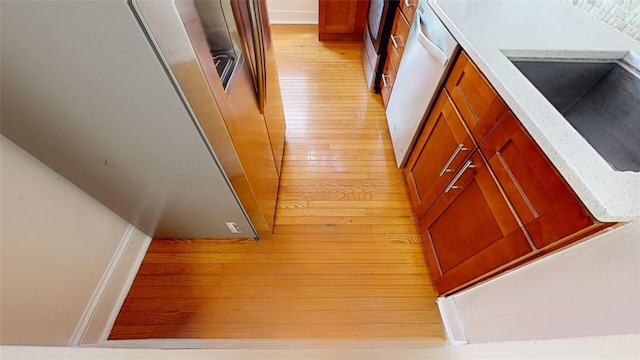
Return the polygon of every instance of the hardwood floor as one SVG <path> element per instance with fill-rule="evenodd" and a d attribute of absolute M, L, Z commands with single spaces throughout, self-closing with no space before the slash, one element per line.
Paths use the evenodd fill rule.
<path fill-rule="evenodd" d="M 360 43 L 319 43 L 315 26 L 273 25 L 273 32 L 287 122 L 287 141 L 273 237 L 258 241 L 246 240 L 165 239 L 153 241 L 112 331 L 110 339 L 179 338 L 232 339 L 409 339 L 426 340 L 443 339 L 443 329 L 435 301 L 437 295 L 431 283 L 402 173 L 396 167 L 380 95 L 369 93 L 365 87 L 360 58 Z"/>

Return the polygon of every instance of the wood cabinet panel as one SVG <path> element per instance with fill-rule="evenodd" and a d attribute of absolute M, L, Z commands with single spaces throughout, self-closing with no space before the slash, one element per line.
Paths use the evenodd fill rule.
<path fill-rule="evenodd" d="M 396 69 L 394 69 L 393 64 L 387 59 L 384 66 L 380 81 L 380 87 L 384 105 L 386 107 L 388 103 L 391 93 L 395 79 L 396 73 Z"/>
<path fill-rule="evenodd" d="M 357 40 L 361 39 L 365 26 L 367 14 L 369 6 L 369 0 L 319 0 L 319 11 L 318 32 L 320 41 L 335 40 Z"/>
<path fill-rule="evenodd" d="M 393 62 L 395 69 L 399 69 L 400 61 L 402 57 L 410 29 L 410 27 L 407 21 L 398 8 L 396 12 L 393 25 L 390 36 L 387 54 L 390 60 Z"/>
<path fill-rule="evenodd" d="M 385 61 L 385 65 L 389 62 L 395 71 L 397 74 L 397 69 L 399 69 L 400 59 L 397 53 L 393 50 L 393 46 L 390 41 L 387 47 L 387 55 Z M 384 84 L 380 84 L 382 88 Z"/>
<path fill-rule="evenodd" d="M 511 112 L 507 112 L 487 138 L 481 147 L 489 162 L 537 248 L 542 248 L 593 225 L 597 224 L 541 150 Z"/>
<path fill-rule="evenodd" d="M 320 16 L 319 23 L 319 27 L 323 32 L 330 33 L 351 33 L 355 31 L 356 18 L 355 14 L 357 13 L 358 1 L 330 0 L 320 0 L 319 5 Z"/>
<path fill-rule="evenodd" d="M 465 128 L 448 95 L 443 91 L 437 101 L 415 146 L 404 170 L 417 217 L 422 216 L 456 173 L 474 148 L 474 144 Z"/>
<path fill-rule="evenodd" d="M 355 27 L 353 32 L 356 40 L 360 40 L 363 33 L 365 29 L 369 8 L 370 0 L 357 0 L 358 3 L 356 15 L 356 20 Z"/>
<path fill-rule="evenodd" d="M 452 182 L 420 221 L 420 227 L 425 229 L 427 251 L 433 252 L 431 258 L 435 259 L 435 263 L 431 265 L 433 273 L 441 276 L 435 278 L 440 294 L 447 293 L 490 272 L 508 264 L 532 251 L 527 235 L 521 227 L 491 174 L 487 164 L 479 152 L 475 152 L 468 161 L 470 165 L 460 170 L 460 176 Z"/>
<path fill-rule="evenodd" d="M 507 110 L 506 106 L 492 87 L 464 52 L 461 53 L 446 82 L 446 88 L 467 125 L 478 143 L 482 142 L 484 138 L 491 129 L 502 114 Z"/>
<path fill-rule="evenodd" d="M 386 78 L 381 78 L 379 85 L 381 89 L 384 104 L 386 108 L 393 86 L 390 82 L 389 77 L 390 75 L 394 79 L 400 64 L 409 31 L 409 25 L 399 9 L 396 9 L 394 21 L 390 36 L 389 42 L 387 46 L 387 51 L 385 59 L 385 64 L 383 73 L 388 75 Z M 386 90 L 385 87 L 385 81 L 386 83 Z"/>
<path fill-rule="evenodd" d="M 471 285 L 505 270 L 519 265 L 610 225 L 597 222 L 589 213 L 546 156 L 463 51 L 445 83 L 445 87 L 429 115 L 405 168 L 405 175 L 425 244 L 425 251 L 440 294 L 449 294 Z"/>
<path fill-rule="evenodd" d="M 418 0 L 400 0 L 400 8 L 402 12 L 410 24 L 412 23 L 415 16 L 415 12 L 417 8 Z"/>

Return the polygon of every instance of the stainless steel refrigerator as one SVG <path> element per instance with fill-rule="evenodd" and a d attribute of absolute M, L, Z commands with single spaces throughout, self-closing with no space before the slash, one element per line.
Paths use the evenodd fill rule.
<path fill-rule="evenodd" d="M 267 236 L 272 232 L 284 143 L 285 123 L 264 1 L 197 0 L 193 1 L 121 1 L 100 2 L 57 1 L 53 2 L 8 2 L 2 4 L 2 134 L 65 177 L 120 216 L 153 237 L 214 238 Z M 225 50 L 215 47 L 224 43 L 233 45 Z M 225 24 L 214 23 L 222 18 Z"/>
<path fill-rule="evenodd" d="M 212 145 L 233 185 L 259 234 L 263 236 L 270 234 L 273 228 L 276 201 L 285 140 L 285 122 L 276 63 L 271 37 L 267 9 L 265 0 L 180 0 L 169 2 L 150 0 L 133 0 L 132 6 L 158 53 L 169 68 L 184 96 L 185 100 L 193 110 L 205 136 Z M 232 141 L 233 149 L 219 140 L 220 132 L 227 132 Z M 241 164 L 225 161 L 227 152 L 236 152 Z M 213 121 L 210 112 L 219 112 L 224 124 Z"/>

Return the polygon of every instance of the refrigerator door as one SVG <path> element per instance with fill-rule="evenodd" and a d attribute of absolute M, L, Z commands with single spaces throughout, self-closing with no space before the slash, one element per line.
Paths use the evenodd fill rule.
<path fill-rule="evenodd" d="M 237 27 L 241 29 L 240 34 L 243 49 L 251 70 L 260 112 L 264 115 L 264 119 L 267 127 L 273 155 L 278 173 L 280 175 L 284 150 L 284 143 L 286 126 L 284 112 L 282 105 L 278 71 L 272 43 L 266 0 L 230 0 L 235 16 Z"/>
<path fill-rule="evenodd" d="M 254 28 L 263 23 L 261 18 L 251 17 L 262 13 L 253 7 L 254 3 L 246 0 L 206 0 L 209 6 L 204 6 L 197 1 L 164 2 L 152 0 L 138 0 L 134 3 L 142 9 L 142 13 L 148 24 L 149 36 L 154 39 L 158 52 L 168 59 L 170 69 L 184 95 L 184 100 L 193 110 L 206 138 L 219 156 L 220 160 L 253 224 L 260 236 L 268 236 L 273 230 L 276 202 L 279 184 L 279 169 L 284 141 L 284 118 L 279 91 L 261 91 L 265 101 L 261 112 L 259 90 L 267 85 L 266 81 L 259 81 L 266 73 L 262 52 L 266 52 L 266 31 Z M 215 65 L 211 40 L 207 38 L 207 21 L 202 19 L 215 18 L 206 13 L 201 13 L 203 9 L 223 11 L 225 24 L 232 40 L 236 40 L 240 52 L 228 82 L 224 84 Z M 174 9 L 172 15 L 154 16 L 151 10 L 165 7 Z M 187 41 L 176 42 L 176 34 L 185 34 Z M 222 124 L 214 121 L 213 111 L 220 113 Z M 185 48 L 185 53 L 173 54 L 176 47 Z M 168 24 L 175 24 L 175 29 L 171 31 L 166 30 Z M 275 72 L 275 80 L 268 83 L 278 84 Z M 236 36 L 233 29 L 237 29 Z"/>
<path fill-rule="evenodd" d="M 196 78 L 189 65 L 197 63 L 185 33 L 180 27 L 174 28 L 171 19 L 177 17 L 172 3 L 155 1 L 167 12 L 159 12 L 156 23 L 175 39 L 172 50 L 164 53 L 176 72 L 170 72 L 127 1 L 81 2 L 50 2 L 18 1 L 2 3 L 2 88 L 1 127 L 4 135 L 148 235 L 156 237 L 211 238 L 251 238 L 255 233 L 233 189 L 240 189 L 239 174 L 229 170 L 229 163 L 240 162 L 219 145 L 230 141 L 214 101 L 202 117 L 208 118 L 210 131 L 217 134 L 213 151 L 193 113 L 197 102 L 185 103 L 173 76 Z M 202 100 L 210 96 L 210 91 L 193 81 L 191 90 Z M 243 233 L 231 233 L 224 222 L 235 222 Z M 83 221 L 79 212 L 77 221 Z"/>
<path fill-rule="evenodd" d="M 271 36 L 266 0 L 255 0 L 256 6 L 259 10 L 261 18 L 262 30 L 262 44 L 264 51 L 264 74 L 265 78 L 264 95 L 264 115 L 269 135 L 273 155 L 279 176 L 281 172 L 284 151 L 286 124 L 283 106 L 277 65 L 275 53 Z"/>
<path fill-rule="evenodd" d="M 253 0 L 227 0 L 233 10 L 233 16 L 236 26 L 239 31 L 239 36 L 244 55 L 249 66 L 252 76 L 252 80 L 255 88 L 256 96 L 258 93 L 258 84 L 259 72 L 262 72 L 262 63 L 260 62 L 261 44 L 258 35 L 256 22 L 260 20 L 255 18 L 255 10 L 253 10 Z"/>

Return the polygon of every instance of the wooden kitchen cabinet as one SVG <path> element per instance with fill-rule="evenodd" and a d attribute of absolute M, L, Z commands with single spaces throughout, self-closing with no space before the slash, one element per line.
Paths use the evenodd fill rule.
<path fill-rule="evenodd" d="M 418 218 L 422 217 L 427 210 L 457 172 L 474 149 L 475 145 L 472 140 L 447 93 L 443 91 L 436 102 L 423 130 L 408 160 L 404 170 L 415 212 Z"/>
<path fill-rule="evenodd" d="M 511 112 L 507 112 L 482 144 L 481 148 L 500 183 L 537 248 L 542 249 L 560 240 L 567 242 L 585 232 L 604 226 L 592 217 L 534 141 Z"/>
<path fill-rule="evenodd" d="M 430 113 L 425 125 L 405 167 L 405 174 L 416 214 L 420 221 L 419 225 L 424 237 L 426 252 L 436 286 L 441 294 L 447 293 L 497 270 L 530 253 L 534 250 L 526 233 L 492 175 L 490 168 L 482 155 L 448 93 L 443 90 Z"/>
<path fill-rule="evenodd" d="M 601 224 L 592 217 L 549 160 L 466 54 L 462 52 L 455 64 L 435 105 L 428 115 L 427 120 L 410 155 L 404 171 L 423 238 L 425 250 L 439 294 L 445 295 L 462 289 L 507 269 L 524 263 L 549 251 L 572 242 L 611 224 Z"/>
<path fill-rule="evenodd" d="M 407 20 L 410 25 L 413 21 L 417 7 L 418 3 L 418 0 L 400 0 L 400 9 Z"/>
<path fill-rule="evenodd" d="M 477 151 L 465 163 L 441 195 L 420 221 L 420 228 L 423 229 L 425 247 L 432 273 L 435 277 L 435 283 L 439 293 L 445 294 L 496 270 L 533 251 L 527 235 L 511 210 L 507 200 L 502 194 L 481 153 Z"/>
<path fill-rule="evenodd" d="M 369 5 L 369 0 L 319 0 L 319 13 L 318 32 L 320 41 L 354 41 L 361 40 L 364 32 Z"/>
<path fill-rule="evenodd" d="M 393 63 L 395 69 L 399 69 L 400 61 L 402 57 L 408 36 L 410 30 L 410 26 L 398 8 L 396 11 L 388 45 L 387 55 L 389 60 Z"/>
<path fill-rule="evenodd" d="M 383 103 L 386 105 L 389 100 L 397 72 L 393 65 L 390 61 L 386 61 L 384 66 L 382 75 L 381 76 L 380 84 L 381 94 L 383 99 Z"/>
<path fill-rule="evenodd" d="M 446 82 L 445 86 L 453 101 L 461 115 L 477 142 L 480 143 L 495 124 L 498 119 L 507 109 L 507 107 L 486 79 L 468 57 L 466 53 L 461 52 Z"/>
<path fill-rule="evenodd" d="M 386 108 L 393 86 L 389 84 L 388 77 L 391 76 L 395 79 L 404 50 L 410 29 L 410 26 L 399 8 L 396 11 L 388 45 L 383 74 L 387 74 L 387 78 L 381 77 L 379 85 L 382 93 L 384 106 Z"/>

